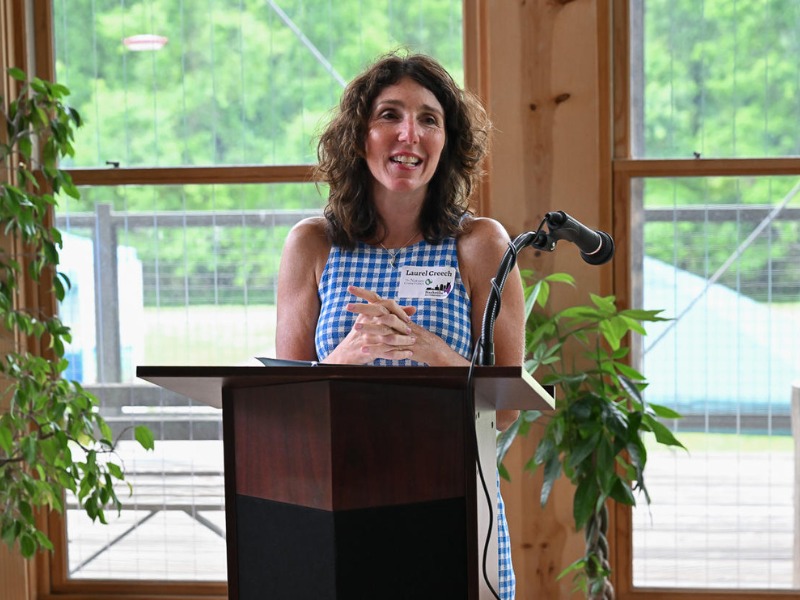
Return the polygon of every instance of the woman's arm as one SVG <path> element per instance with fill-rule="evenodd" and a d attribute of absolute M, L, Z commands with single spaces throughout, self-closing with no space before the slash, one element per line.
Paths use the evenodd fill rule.
<path fill-rule="evenodd" d="M 315 333 L 320 310 L 319 298 L 317 290 L 319 281 L 330 250 L 330 244 L 325 233 L 325 227 L 323 218 L 310 218 L 302 221 L 293 227 L 286 239 L 281 258 L 278 281 L 277 302 L 276 353 L 277 358 L 301 360 L 316 360 Z"/>
<path fill-rule="evenodd" d="M 481 335 L 484 310 L 491 290 L 491 279 L 495 276 L 510 239 L 504 228 L 495 219 L 477 218 L 473 222 L 469 231 L 460 237 L 458 249 L 460 270 L 471 299 L 473 341 L 477 342 Z M 515 266 L 506 279 L 502 297 L 502 304 L 494 328 L 494 342 L 495 364 L 509 366 L 523 365 L 525 332 L 524 316 L 525 308 L 523 288 L 518 268 Z M 515 421 L 519 414 L 516 410 L 497 410 L 497 429 L 502 432 Z"/>

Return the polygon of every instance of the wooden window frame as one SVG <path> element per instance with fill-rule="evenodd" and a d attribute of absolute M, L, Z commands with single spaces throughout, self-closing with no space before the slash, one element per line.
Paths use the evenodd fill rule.
<path fill-rule="evenodd" d="M 631 238 L 635 246 L 637 233 L 631 225 L 638 220 L 632 213 L 632 186 L 635 180 L 643 178 L 738 176 L 800 176 L 800 158 L 670 159 L 666 160 L 640 159 L 632 158 L 631 112 L 634 108 L 630 101 L 632 72 L 631 63 L 632 54 L 631 15 L 629 0 L 613 0 L 612 21 L 613 107 L 613 157 L 612 162 L 614 234 L 619 239 Z M 612 545 L 615 589 L 619 600 L 685 600 L 698 597 L 703 600 L 729 600 L 734 597 L 752 600 L 774 600 L 778 598 L 800 598 L 800 590 L 684 589 L 633 587 L 633 534 L 632 511 L 629 507 L 613 503 L 614 534 Z M 623 251 L 629 259 L 617 261 L 614 270 L 614 288 L 624 305 L 631 306 L 631 296 L 637 284 L 633 279 L 630 265 L 642 258 L 626 247 Z"/>

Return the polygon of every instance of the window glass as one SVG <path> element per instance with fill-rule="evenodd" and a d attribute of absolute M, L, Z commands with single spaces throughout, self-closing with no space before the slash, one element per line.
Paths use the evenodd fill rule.
<path fill-rule="evenodd" d="M 638 587 L 780 589 L 793 588 L 794 467 L 796 444 L 792 437 L 792 396 L 800 409 L 800 181 L 794 177 L 709 177 L 637 180 L 643 214 L 641 303 L 646 309 L 663 309 L 669 321 L 648 325 L 648 334 L 642 341 L 642 370 L 650 383 L 645 393 L 648 402 L 669 406 L 681 413 L 683 418 L 668 422 L 687 447 L 686 453 L 652 445 L 645 478 L 653 505 L 642 502 L 633 512 L 633 583 Z"/>
<path fill-rule="evenodd" d="M 310 184 L 228 185 L 192 184 L 193 172 L 185 172 L 186 185 L 99 185 L 83 188 L 80 202 L 64 198 L 55 217 L 64 234 L 62 269 L 74 283 L 59 311 L 73 332 L 67 377 L 81 382 L 101 400 L 101 409 L 122 440 L 118 446 L 134 491 L 121 490 L 123 513 L 107 526 L 90 523 L 70 501 L 67 512 L 68 576 L 75 579 L 226 580 L 221 424 L 219 412 L 135 379 L 137 365 L 255 365 L 255 355 L 274 356 L 276 270 L 287 231 L 303 217 L 320 213 L 326 192 Z M 85 124 L 76 134 L 74 156 L 63 168 L 106 168 L 313 164 L 316 159 L 315 138 L 339 100 L 344 84 L 380 55 L 397 48 L 436 56 L 459 83 L 463 83 L 462 4 L 448 0 L 376 0 L 208 0 L 201 3 L 176 0 L 53 0 L 56 78 L 71 90 L 70 104 L 80 112 Z M 156 434 L 156 452 L 143 454 L 130 439 L 130 426 L 147 423 Z"/>
<path fill-rule="evenodd" d="M 266 165 L 314 163 L 316 159 L 314 137 L 336 103 L 345 84 L 380 54 L 399 48 L 425 52 L 438 58 L 458 80 L 463 80 L 461 3 L 450 0 L 382 1 L 344 0 L 210 0 L 201 3 L 179 0 L 53 0 L 57 79 L 72 90 L 71 102 L 87 122 L 76 137 L 74 166 L 99 167 L 112 163 L 125 167 L 253 164 Z"/>
<path fill-rule="evenodd" d="M 74 335 L 65 355 L 70 364 L 65 376 L 82 384 L 99 398 L 102 411 L 120 441 L 118 451 L 134 490 L 131 496 L 123 485 L 118 493 L 125 507 L 120 516 L 109 515 L 110 525 L 92 524 L 71 498 L 67 510 L 69 576 L 75 578 L 226 580 L 222 431 L 220 411 L 135 379 L 137 365 L 258 365 L 255 356 L 274 356 L 275 298 L 279 258 L 287 231 L 300 219 L 321 213 L 324 191 L 310 184 L 83 187 L 80 202 L 64 197 L 56 223 L 63 233 L 61 269 L 73 283 L 59 311 Z M 147 424 L 156 436 L 156 451 L 145 453 L 131 439 L 131 427 Z"/>
<path fill-rule="evenodd" d="M 800 51 L 800 0 L 769 0 L 754 2 L 731 2 L 727 0 L 633 0 L 631 4 L 633 75 L 631 83 L 634 155 L 645 158 L 723 158 L 797 156 L 800 152 L 800 64 L 795 58 Z"/>

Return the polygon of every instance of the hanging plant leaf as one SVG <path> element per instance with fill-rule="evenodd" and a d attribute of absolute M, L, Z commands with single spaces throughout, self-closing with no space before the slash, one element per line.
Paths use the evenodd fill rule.
<path fill-rule="evenodd" d="M 57 168 L 59 159 L 73 154 L 73 128 L 81 125 L 79 112 L 62 104 L 61 99 L 70 93 L 66 87 L 34 78 L 30 82 L 20 69 L 9 69 L 8 75 L 21 83 L 18 97 L 12 100 L 3 115 L 12 145 L 0 144 L 0 162 L 15 154 L 22 158 L 13 172 L 17 180 L 0 185 L 0 213 L 6 235 L 16 237 L 25 249 L 24 254 L 0 251 L 0 319 L 12 339 L 24 337 L 31 341 L 27 347 L 44 349 L 42 356 L 26 351 L 9 352 L 0 361 L 0 369 L 7 384 L 8 407 L 0 416 L 0 507 L 0 536 L 9 547 L 17 544 L 21 554 L 28 559 L 39 550 L 53 550 L 52 542 L 38 529 L 35 514 L 37 507 L 63 511 L 62 494 L 71 490 L 88 516 L 105 524 L 105 510 L 121 508 L 112 480 L 124 480 L 124 471 L 114 462 L 97 458 L 115 452 L 111 429 L 99 413 L 97 400 L 77 383 L 61 378 L 69 363 L 64 357 L 65 345 L 71 342 L 71 331 L 54 315 L 45 314 L 39 306 L 29 307 L 21 304 L 20 284 L 28 277 L 63 301 L 70 280 L 56 271 L 62 242 L 60 233 L 52 226 L 50 217 L 60 191 L 78 200 L 81 194 L 68 175 Z M 143 426 L 135 431 L 135 437 L 147 450 L 154 447 L 153 433 Z M 42 165 L 38 173 L 31 172 L 32 164 Z M 42 149 L 39 157 L 34 156 L 37 146 Z M 85 460 L 74 460 L 82 452 Z"/>

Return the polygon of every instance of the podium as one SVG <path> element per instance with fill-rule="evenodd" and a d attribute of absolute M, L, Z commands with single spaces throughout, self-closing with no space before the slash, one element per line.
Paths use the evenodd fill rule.
<path fill-rule="evenodd" d="M 483 580 L 484 551 L 487 576 L 497 590 L 496 521 L 486 551 L 484 547 L 491 517 L 496 520 L 495 409 L 547 409 L 553 406 L 552 390 L 541 386 L 520 367 L 475 367 L 470 387 L 468 367 L 379 367 L 318 365 L 306 367 L 138 367 L 137 377 L 222 410 L 229 598 L 236 600 L 325 600 L 454 598 L 480 600 L 493 597 Z M 483 480 L 478 476 L 477 459 L 482 466 Z"/>

